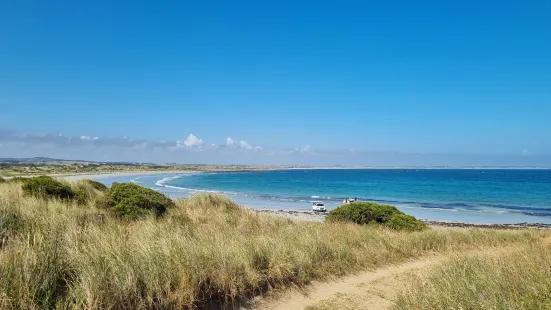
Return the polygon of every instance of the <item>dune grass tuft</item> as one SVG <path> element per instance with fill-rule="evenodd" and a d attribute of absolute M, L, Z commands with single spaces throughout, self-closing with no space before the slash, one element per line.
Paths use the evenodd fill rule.
<path fill-rule="evenodd" d="M 428 275 L 416 275 L 397 298 L 396 309 L 551 309 L 551 244 L 547 242 L 535 242 L 520 246 L 498 250 L 494 253 L 458 255 L 444 262 L 430 271 Z"/>

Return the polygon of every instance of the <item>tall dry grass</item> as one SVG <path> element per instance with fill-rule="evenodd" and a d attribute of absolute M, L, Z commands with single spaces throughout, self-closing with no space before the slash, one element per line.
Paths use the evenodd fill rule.
<path fill-rule="evenodd" d="M 506 248 L 498 251 L 456 256 L 432 269 L 428 275 L 416 275 L 397 298 L 396 309 L 551 309 L 551 244 L 547 242 L 528 242 L 524 245 Z"/>
<path fill-rule="evenodd" d="M 88 188 L 89 201 L 85 206 L 54 200 L 47 201 L 24 196 L 18 183 L 0 184 L 0 235 L 2 239 L 0 254 L 0 309 L 86 308 L 95 309 L 181 308 L 219 304 L 231 306 L 234 301 L 260 292 L 272 287 L 281 287 L 291 283 L 303 284 L 313 279 L 322 279 L 418 257 L 429 253 L 531 242 L 540 239 L 544 233 L 536 231 L 506 231 L 439 229 L 410 233 L 353 224 L 298 222 L 253 212 L 239 207 L 230 200 L 220 196 L 202 195 L 182 200 L 161 219 L 149 218 L 133 222 L 122 222 L 110 216 L 108 211 L 101 208 L 102 193 Z"/>

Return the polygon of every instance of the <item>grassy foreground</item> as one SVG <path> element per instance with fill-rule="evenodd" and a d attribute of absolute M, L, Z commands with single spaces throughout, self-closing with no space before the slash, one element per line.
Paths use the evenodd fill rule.
<path fill-rule="evenodd" d="M 338 223 L 297 222 L 247 210 L 220 196 L 202 195 L 179 201 L 161 218 L 150 217 L 132 222 L 121 221 L 102 208 L 103 193 L 87 183 L 78 184 L 79 188 L 85 188 L 89 199 L 84 205 L 64 200 L 47 200 L 24 196 L 19 183 L 0 183 L 0 308 L 14 309 L 77 308 L 129 308 L 134 309 L 203 307 L 214 304 L 230 306 L 237 300 L 257 294 L 271 287 L 282 287 L 291 283 L 304 284 L 313 279 L 322 279 L 402 261 L 431 253 L 528 243 L 543 238 L 544 232 L 532 230 L 516 231 L 433 229 L 416 232 L 401 232 L 375 226 Z"/>

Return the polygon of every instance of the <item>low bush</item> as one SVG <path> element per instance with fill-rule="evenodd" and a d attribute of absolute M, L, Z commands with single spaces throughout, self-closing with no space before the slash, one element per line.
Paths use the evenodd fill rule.
<path fill-rule="evenodd" d="M 92 180 L 86 179 L 87 180 L 83 180 L 83 182 L 88 184 L 94 188 L 95 189 L 102 192 L 107 192 L 109 189 L 106 185 L 100 182 Z"/>
<path fill-rule="evenodd" d="M 0 178 L 0 183 L 3 183 L 7 181 L 1 177 Z"/>
<path fill-rule="evenodd" d="M 372 222 L 381 223 L 387 222 L 393 214 L 401 212 L 396 207 L 389 205 L 385 205 L 369 202 L 357 202 L 355 203 L 343 205 L 329 212 L 326 220 L 333 221 L 343 221 L 354 222 L 358 224 L 368 224 Z"/>
<path fill-rule="evenodd" d="M 427 225 L 422 222 L 418 220 L 414 217 L 406 214 L 400 213 L 394 213 L 390 218 L 385 224 L 387 227 L 398 230 L 419 231 L 427 228 Z"/>
<path fill-rule="evenodd" d="M 73 189 L 74 196 L 73 199 L 78 202 L 77 203 L 81 204 L 85 204 L 88 200 L 89 197 L 84 189 Z"/>
<path fill-rule="evenodd" d="M 22 188 L 24 193 L 31 196 L 37 197 L 48 198 L 67 199 L 71 199 L 75 198 L 75 193 L 70 186 L 55 179 L 51 177 L 47 176 L 40 176 L 33 178 L 24 180 Z"/>
<path fill-rule="evenodd" d="M 133 183 L 113 183 L 108 193 L 107 206 L 112 209 L 117 216 L 123 219 L 130 220 L 134 220 L 147 215 L 152 214 L 158 217 L 163 215 L 169 207 L 175 207 L 175 204 L 171 199 L 157 191 L 137 185 Z"/>
<path fill-rule="evenodd" d="M 389 205 L 379 204 L 371 202 L 357 202 L 355 203 L 343 205 L 329 212 L 328 216 L 326 218 L 327 221 L 340 222 L 353 222 L 359 224 L 367 224 L 376 223 L 381 224 L 393 229 L 404 230 L 422 230 L 427 226 L 412 216 L 407 215 L 400 211 L 396 207 Z"/>

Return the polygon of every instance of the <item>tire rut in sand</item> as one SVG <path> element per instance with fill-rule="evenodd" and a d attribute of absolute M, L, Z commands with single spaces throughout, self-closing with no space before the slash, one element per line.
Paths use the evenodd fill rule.
<path fill-rule="evenodd" d="M 361 309 L 383 309 L 393 304 L 389 299 L 393 296 L 400 285 L 399 276 L 414 270 L 426 268 L 430 265 L 441 260 L 439 256 L 435 257 L 426 257 L 413 261 L 370 271 L 364 271 L 360 273 L 347 276 L 334 281 L 326 282 L 313 282 L 305 289 L 294 288 L 286 290 L 282 293 L 257 302 L 253 309 L 260 310 L 280 310 L 303 309 L 313 305 L 313 309 L 333 309 L 332 304 L 341 309 L 347 309 L 347 304 L 350 309 L 356 309 L 360 306 Z M 321 305 L 317 306 L 318 302 L 327 306 Z"/>

